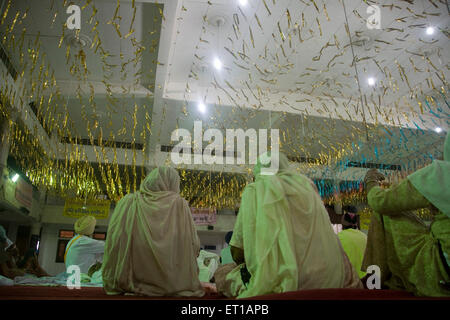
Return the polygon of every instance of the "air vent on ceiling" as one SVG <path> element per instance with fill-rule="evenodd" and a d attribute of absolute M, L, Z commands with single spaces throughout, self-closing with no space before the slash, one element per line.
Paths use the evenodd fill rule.
<path fill-rule="evenodd" d="M 238 158 L 240 155 L 240 153 L 238 152 L 223 151 L 223 157 L 229 157 Z M 168 152 L 166 153 L 172 152 L 172 151 L 174 147 L 175 146 L 161 145 L 160 150 L 162 152 Z M 204 150 L 203 148 L 201 153 L 196 150 L 195 149 L 195 153 L 193 148 L 190 148 L 190 154 L 204 154 L 205 148 Z M 211 152 L 211 155 L 215 155 L 215 151 Z M 179 152 L 179 153 L 183 153 L 183 152 L 182 148 Z"/>
<path fill-rule="evenodd" d="M 368 168 L 372 169 L 372 168 L 384 170 L 395 170 L 400 171 L 401 169 L 401 165 L 387 164 L 368 163 L 354 162 L 350 162 L 346 164 L 346 167 L 353 167 Z"/>
<path fill-rule="evenodd" d="M 303 163 L 311 163 L 311 164 L 315 163 L 319 163 L 320 161 L 319 159 L 304 157 L 299 157 L 287 156 L 288 160 L 292 162 Z"/>
<path fill-rule="evenodd" d="M 116 141 L 102 140 L 101 143 L 102 146 L 107 147 L 113 148 L 128 149 L 143 150 L 145 144 L 139 143 L 122 142 Z M 100 143 L 98 139 L 94 139 L 92 144 L 90 139 L 84 138 L 79 139 L 75 138 L 69 139 L 69 137 L 65 137 L 61 139 L 62 144 L 63 143 L 67 143 L 81 145 L 87 145 L 100 146 Z M 134 144 L 134 149 L 133 147 Z"/>
<path fill-rule="evenodd" d="M 77 35 L 73 34 L 69 34 L 64 37 L 64 41 L 66 45 L 75 48 L 81 49 L 86 47 L 87 48 L 91 46 L 92 42 L 92 41 L 88 35 L 82 34 Z"/>
<path fill-rule="evenodd" d="M 401 165 L 391 164 L 385 164 L 373 163 L 363 162 L 365 163 L 352 161 L 345 164 L 345 167 L 371 168 L 373 168 L 383 170 L 395 170 L 400 171 L 401 169 Z M 303 157 L 292 157 L 288 156 L 288 158 L 291 162 L 304 163 L 309 163 L 313 164 L 316 163 L 320 163 L 319 159 Z"/>

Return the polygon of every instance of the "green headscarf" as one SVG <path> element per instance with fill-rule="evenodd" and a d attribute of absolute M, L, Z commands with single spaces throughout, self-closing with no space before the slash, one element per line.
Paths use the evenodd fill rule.
<path fill-rule="evenodd" d="M 444 145 L 444 161 L 435 160 L 429 165 L 419 170 L 408 176 L 409 180 L 418 191 L 439 210 L 450 218 L 450 135 L 448 131 Z"/>
<path fill-rule="evenodd" d="M 332 228 L 328 214 L 319 195 L 316 190 L 314 184 L 309 178 L 290 169 L 289 162 L 285 154 L 279 153 L 278 157 L 267 154 L 260 157 L 253 171 L 255 182 L 247 185 L 243 192 L 240 209 L 234 229 L 230 245 L 244 250 L 246 268 L 251 275 L 247 286 L 243 286 L 239 266 L 228 274 L 226 279 L 231 282 L 231 295 L 240 298 L 305 289 L 320 288 L 336 288 L 344 286 L 345 277 L 344 254 L 340 246 L 339 241 Z M 264 173 L 263 168 L 271 168 L 275 170 Z"/>
<path fill-rule="evenodd" d="M 273 155 L 269 151 L 257 158 L 257 163 L 253 170 L 253 174 L 255 179 L 262 175 L 272 175 L 277 173 L 282 172 L 288 171 L 290 167 L 289 162 L 286 156 L 282 153 L 277 153 Z"/>

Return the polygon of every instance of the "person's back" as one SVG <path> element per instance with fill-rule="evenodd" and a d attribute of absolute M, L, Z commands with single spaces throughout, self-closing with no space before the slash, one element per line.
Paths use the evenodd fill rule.
<path fill-rule="evenodd" d="M 188 204 L 179 194 L 179 176 L 174 168 L 159 167 L 153 170 L 142 183 L 139 191 L 133 194 L 128 194 L 118 202 L 109 224 L 102 272 L 104 289 L 109 294 L 133 293 L 152 296 L 202 296 L 204 292 L 200 284 L 196 258 L 200 249 L 200 244 Z"/>
<path fill-rule="evenodd" d="M 341 242 L 342 246 L 348 257 L 351 263 L 355 269 L 358 273 L 359 278 L 362 279 L 367 273 L 361 270 L 362 263 L 367 242 L 367 235 L 363 232 L 359 230 L 355 229 L 345 229 L 338 233 L 338 236 Z"/>
<path fill-rule="evenodd" d="M 72 265 L 77 265 L 80 269 L 81 273 L 87 273 L 90 267 L 97 262 L 101 262 L 103 257 L 104 247 L 105 243 L 102 241 L 93 239 L 87 236 L 83 235 L 75 235 L 75 237 L 70 240 L 66 248 L 66 250 L 70 248 L 67 253 L 65 261 L 66 269 Z"/>
<path fill-rule="evenodd" d="M 228 296 L 236 296 L 240 298 L 305 289 L 356 287 L 360 287 L 359 280 L 345 254 L 336 235 L 333 230 L 326 210 L 314 184 L 309 178 L 290 170 L 286 156 L 280 154 L 278 174 L 262 174 L 262 161 L 258 161 L 254 171 L 255 182 L 247 185 L 242 195 L 241 206 L 230 243 L 234 261 L 247 269 L 245 280 L 240 266 L 230 271 L 225 277 L 220 269 L 216 278 L 218 290 Z"/>
<path fill-rule="evenodd" d="M 230 246 L 228 246 L 224 248 L 221 250 L 220 258 L 221 256 L 221 265 L 232 263 L 233 263 L 233 261 L 231 253 Z"/>
<path fill-rule="evenodd" d="M 66 246 L 64 261 L 65 261 L 66 269 L 73 265 L 79 266 L 81 273 L 88 273 L 89 268 L 94 264 L 102 261 L 103 257 L 105 242 L 93 239 L 92 238 L 95 229 L 96 221 L 94 217 L 90 216 L 84 216 L 76 221 L 74 226 L 76 235 L 72 238 Z"/>
<path fill-rule="evenodd" d="M 290 216 L 290 223 L 286 226 L 292 228 L 295 252 L 298 265 L 298 289 L 331 288 L 338 288 L 343 287 L 345 276 L 345 264 L 339 243 L 330 222 L 328 214 L 319 195 L 316 191 L 313 182 L 307 177 L 301 174 L 297 174 L 296 178 L 299 183 L 296 188 L 302 193 L 287 196 L 291 215 Z M 305 198 L 310 201 L 304 201 Z"/>
<path fill-rule="evenodd" d="M 227 246 L 221 250 L 220 259 L 221 257 L 221 265 L 230 264 L 228 263 L 233 263 L 233 259 L 232 257 L 229 243 L 231 239 L 233 232 L 231 231 L 226 234 L 225 239 Z"/>
<path fill-rule="evenodd" d="M 358 228 L 358 224 L 356 212 L 356 208 L 349 206 L 348 211 L 343 214 L 341 222 L 343 229 L 338 235 L 343 248 L 353 266 L 358 273 L 360 280 L 367 274 L 361 270 L 361 268 L 367 243 L 367 235 L 363 232 L 357 229 Z M 346 211 L 348 209 L 343 209 Z"/>

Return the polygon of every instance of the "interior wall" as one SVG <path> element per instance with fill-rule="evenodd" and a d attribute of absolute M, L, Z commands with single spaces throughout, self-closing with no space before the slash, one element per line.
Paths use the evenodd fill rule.
<path fill-rule="evenodd" d="M 5 229 L 7 232 L 7 237 L 13 242 L 17 241 L 16 240 L 17 232 L 19 225 L 19 224 L 15 222 L 9 221 L 0 220 L 0 225 L 2 225 Z"/>
<path fill-rule="evenodd" d="M 200 240 L 201 248 L 207 251 L 216 253 L 216 254 L 220 255 L 220 251 L 227 246 L 225 241 L 225 237 L 226 233 L 233 230 L 236 219 L 237 218 L 234 212 L 226 212 L 220 213 L 220 210 L 216 217 L 216 222 L 217 223 L 213 224 L 214 230 L 208 230 L 208 226 L 197 226 L 197 230 L 198 234 Z M 217 248 L 207 248 L 211 246 L 215 246 Z"/>
<path fill-rule="evenodd" d="M 42 229 L 39 248 L 39 262 L 42 268 L 48 273 L 53 276 L 65 271 L 64 263 L 55 263 L 58 238 L 58 231 L 61 229 L 69 229 L 73 226 L 69 225 L 53 224 L 45 224 Z"/>
<path fill-rule="evenodd" d="M 47 205 L 44 210 L 42 218 L 42 230 L 39 248 L 39 264 L 51 275 L 56 275 L 65 271 L 64 263 L 59 263 L 55 262 L 57 253 L 58 238 L 59 230 L 63 229 L 72 230 L 76 219 L 63 216 L 63 206 L 53 205 Z M 216 223 L 213 225 L 215 230 L 208 230 L 208 226 L 197 226 L 198 234 L 200 239 L 201 247 L 210 246 L 216 246 L 216 250 L 210 249 L 206 250 L 220 254 L 220 250 L 226 246 L 224 238 L 227 232 L 233 230 L 236 219 L 235 213 L 229 210 L 227 211 L 219 211 L 216 217 Z M 111 210 L 108 219 L 97 220 L 97 224 L 96 231 L 101 232 L 106 232 L 108 227 L 109 219 L 114 210 Z"/>

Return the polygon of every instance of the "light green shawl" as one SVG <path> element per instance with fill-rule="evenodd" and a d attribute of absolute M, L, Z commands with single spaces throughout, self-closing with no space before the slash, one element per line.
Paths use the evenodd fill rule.
<path fill-rule="evenodd" d="M 419 170 L 408 176 L 408 179 L 419 192 L 438 209 L 450 218 L 450 133 L 447 134 L 444 146 L 444 161 L 435 160 L 429 165 Z"/>
<path fill-rule="evenodd" d="M 200 244 L 187 201 L 180 196 L 179 191 L 180 178 L 176 170 L 168 167 L 160 167 L 153 170 L 142 183 L 139 191 L 125 196 L 118 202 L 113 214 L 109 223 L 102 269 L 104 288 L 108 294 L 115 294 L 128 292 L 151 296 L 203 296 L 204 292 L 201 286 L 198 276 L 198 267 L 196 258 L 200 249 Z"/>
<path fill-rule="evenodd" d="M 237 219 L 230 245 L 243 249 L 247 268 L 252 277 L 246 288 L 241 285 L 239 269 L 233 270 L 226 278 L 232 282 L 231 289 L 233 295 L 242 298 L 266 294 L 293 291 L 300 289 L 327 288 L 339 288 L 345 286 L 346 272 L 343 250 L 332 228 L 328 214 L 318 193 L 312 181 L 308 178 L 289 169 L 289 163 L 284 154 L 279 155 L 279 171 L 275 174 L 260 174 L 263 166 L 259 160 L 254 170 L 255 182 L 248 185 L 243 192 L 240 210 Z"/>

